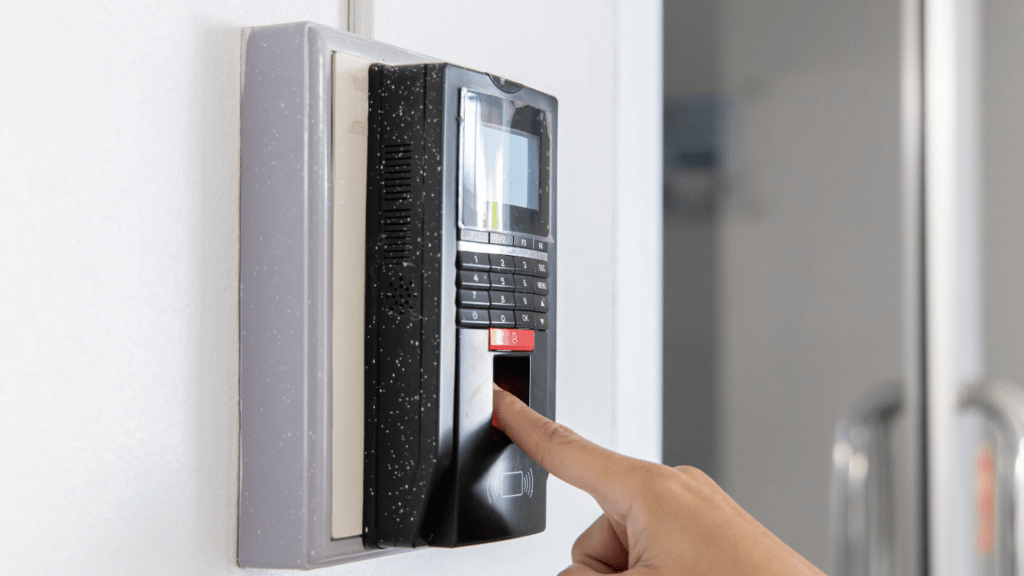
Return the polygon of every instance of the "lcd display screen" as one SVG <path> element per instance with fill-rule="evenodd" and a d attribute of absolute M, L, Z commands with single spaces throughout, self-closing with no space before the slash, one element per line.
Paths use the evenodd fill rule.
<path fill-rule="evenodd" d="M 460 218 L 463 225 L 468 227 L 533 235 L 547 238 L 550 232 L 551 137 L 547 113 L 534 107 L 500 97 L 467 90 L 462 93 L 462 129 L 460 133 Z"/>
<path fill-rule="evenodd" d="M 539 203 L 538 165 L 539 155 L 537 137 L 514 130 L 482 124 L 480 132 L 480 145 L 477 150 L 476 175 L 476 189 L 478 196 L 483 196 L 492 203 L 512 205 L 537 211 Z"/>

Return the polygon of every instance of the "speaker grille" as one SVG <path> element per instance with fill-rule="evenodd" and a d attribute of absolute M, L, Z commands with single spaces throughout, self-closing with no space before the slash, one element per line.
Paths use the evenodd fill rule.
<path fill-rule="evenodd" d="M 385 265 L 402 265 L 412 257 L 412 226 L 413 194 L 412 190 L 413 160 L 412 145 L 408 143 L 384 145 L 383 154 L 383 162 L 381 210 L 381 247 Z"/>
<path fill-rule="evenodd" d="M 398 316 L 403 316 L 415 310 L 417 293 L 414 281 L 399 276 L 388 282 L 385 294 L 385 300 L 384 305 L 386 310 L 391 314 Z"/>

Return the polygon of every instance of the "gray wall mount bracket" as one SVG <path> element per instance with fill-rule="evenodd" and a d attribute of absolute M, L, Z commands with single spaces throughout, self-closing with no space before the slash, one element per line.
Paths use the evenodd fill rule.
<path fill-rule="evenodd" d="M 364 550 L 361 536 L 333 539 L 331 522 L 332 404 L 332 216 L 333 212 L 332 145 L 332 58 L 337 53 L 389 64 L 425 63 L 437 60 L 310 22 L 246 28 L 242 32 L 239 322 L 240 326 L 240 464 L 237 562 L 242 567 L 310 569 L 394 554 L 399 550 Z"/>

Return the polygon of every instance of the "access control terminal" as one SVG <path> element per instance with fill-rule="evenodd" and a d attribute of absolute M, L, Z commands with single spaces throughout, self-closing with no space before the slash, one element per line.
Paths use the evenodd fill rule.
<path fill-rule="evenodd" d="M 242 29 L 239 293 L 239 418 L 238 563 L 241 567 L 310 569 L 377 558 L 429 546 L 454 547 L 532 535 L 545 529 L 547 473 L 492 425 L 493 383 L 497 383 L 549 418 L 555 417 L 555 348 L 557 324 L 556 193 L 557 99 L 506 79 L 444 63 L 427 56 L 316 23 L 298 22 Z"/>
<path fill-rule="evenodd" d="M 455 547 L 534 534 L 545 530 L 546 472 L 492 425 L 492 381 L 551 419 L 555 414 L 556 249 L 555 190 L 557 101 L 554 97 L 504 79 L 449 64 L 373 65 L 369 69 L 369 133 L 367 166 L 364 527 L 363 542 L 366 549 L 429 546 Z"/>

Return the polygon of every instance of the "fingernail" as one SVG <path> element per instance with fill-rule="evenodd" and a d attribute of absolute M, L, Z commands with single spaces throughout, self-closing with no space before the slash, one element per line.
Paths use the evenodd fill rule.
<path fill-rule="evenodd" d="M 500 429 L 500 421 L 492 402 L 492 426 Z M 495 392 L 501 390 L 499 386 L 492 382 L 493 390 Z"/>

